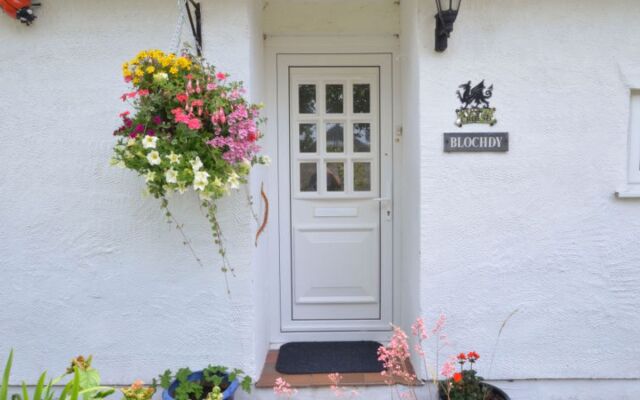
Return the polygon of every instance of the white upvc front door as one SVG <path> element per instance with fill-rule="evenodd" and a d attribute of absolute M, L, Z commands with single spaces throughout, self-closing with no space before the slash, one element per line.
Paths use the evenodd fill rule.
<path fill-rule="evenodd" d="M 389 55 L 280 55 L 278 59 L 278 133 L 279 137 L 281 254 L 280 263 L 281 332 L 340 331 L 371 331 L 388 330 L 392 317 L 392 144 L 391 63 Z"/>

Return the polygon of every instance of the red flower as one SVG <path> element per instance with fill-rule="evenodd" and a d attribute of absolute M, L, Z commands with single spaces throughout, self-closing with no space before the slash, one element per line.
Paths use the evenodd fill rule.
<path fill-rule="evenodd" d="M 251 142 L 253 142 L 257 139 L 257 135 L 255 133 L 251 132 L 247 135 L 247 139 Z"/>
<path fill-rule="evenodd" d="M 185 103 L 187 101 L 188 97 L 186 94 L 182 93 L 177 95 L 176 96 L 177 100 L 181 103 Z"/>
<path fill-rule="evenodd" d="M 453 381 L 456 383 L 458 383 L 462 381 L 463 377 L 462 373 L 458 372 L 453 375 Z"/>
<path fill-rule="evenodd" d="M 457 358 L 459 361 L 460 362 L 464 363 L 464 362 L 467 358 L 465 354 L 464 353 L 460 353 L 457 357 Z"/>
<path fill-rule="evenodd" d="M 473 363 L 474 362 L 481 357 L 479 355 L 477 352 L 473 351 L 472 351 L 467 354 L 467 356 L 468 360 Z"/>

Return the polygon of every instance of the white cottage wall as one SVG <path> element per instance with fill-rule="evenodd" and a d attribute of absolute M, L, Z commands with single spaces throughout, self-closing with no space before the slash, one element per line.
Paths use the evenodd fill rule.
<path fill-rule="evenodd" d="M 156 199 L 142 196 L 144 181 L 133 173 L 108 166 L 114 140 L 110 133 L 119 125 L 117 114 L 127 108 L 118 98 L 127 87 L 120 78 L 120 64 L 145 48 L 169 49 L 177 16 L 176 1 L 110 1 L 86 2 L 63 0 L 43 4 L 33 27 L 21 26 L 5 16 L 0 16 L 0 103 L 5 111 L 1 120 L 3 173 L 0 182 L 3 203 L 0 209 L 0 267 L 3 289 L 0 293 L 0 359 L 13 347 L 16 353 L 12 382 L 34 381 L 41 370 L 60 371 L 76 354 L 93 354 L 106 384 L 124 384 L 138 378 L 147 380 L 164 369 L 188 365 L 195 368 L 215 362 L 243 368 L 252 374 L 256 369 L 256 324 L 253 290 L 254 280 L 251 255 L 253 222 L 243 192 L 220 202 L 220 218 L 227 239 L 230 259 L 236 270 L 236 278 L 230 278 L 231 296 L 227 295 L 217 253 L 195 195 L 169 199 L 171 208 L 182 223 L 205 267 L 199 266 L 183 244 L 179 233 L 166 224 Z M 203 4 L 204 54 L 233 78 L 244 80 L 251 91 L 259 86 L 251 66 L 256 60 L 255 14 L 253 1 L 222 0 Z M 185 26 L 184 39 L 190 38 L 190 30 Z"/>
<path fill-rule="evenodd" d="M 541 385 L 521 385 L 517 398 L 596 398 L 637 399 L 640 392 L 640 323 L 638 287 L 640 280 L 638 238 L 640 234 L 640 201 L 615 199 L 614 190 L 625 184 L 630 86 L 624 71 L 640 69 L 640 32 L 638 28 L 640 2 L 629 0 L 605 4 L 599 1 L 464 1 L 446 52 L 440 54 L 433 52 L 435 7 L 432 1 L 419 1 L 420 24 L 421 200 L 422 313 L 434 317 L 440 310 L 448 314 L 451 352 L 477 350 L 483 357 L 478 367 L 483 376 L 494 379 L 552 379 L 556 389 L 565 384 L 563 395 L 553 396 L 553 390 L 537 390 Z M 484 80 L 495 87 L 491 104 L 497 108 L 497 126 L 469 126 L 459 130 L 453 124 L 459 103 L 454 93 L 460 83 Z M 443 152 L 443 131 L 509 131 L 511 148 L 507 154 L 447 154 Z M 570 387 L 594 388 L 593 392 L 570 397 Z M 515 311 L 498 340 L 500 326 Z M 602 380 L 598 385 L 569 379 Z"/>

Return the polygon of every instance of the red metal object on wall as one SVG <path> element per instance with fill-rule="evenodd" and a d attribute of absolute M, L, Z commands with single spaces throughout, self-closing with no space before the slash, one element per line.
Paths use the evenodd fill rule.
<path fill-rule="evenodd" d="M 11 17 L 18 20 L 26 25 L 30 25 L 36 18 L 35 14 L 33 12 L 32 6 L 37 6 L 41 4 L 32 4 L 32 0 L 0 0 L 0 8 L 7 14 Z"/>

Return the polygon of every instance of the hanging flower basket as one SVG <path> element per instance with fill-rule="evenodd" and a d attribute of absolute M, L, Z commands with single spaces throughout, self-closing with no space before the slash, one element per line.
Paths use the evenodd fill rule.
<path fill-rule="evenodd" d="M 200 58 L 194 56 L 187 51 L 180 56 L 158 50 L 141 51 L 134 59 L 122 64 L 124 81 L 133 85 L 132 91 L 122 95 L 122 100 L 132 103 L 132 111 L 121 112 L 122 126 L 113 133 L 117 137 L 112 164 L 133 170 L 145 178 L 147 192 L 160 200 L 167 217 L 182 229 L 168 209 L 167 194 L 175 192 L 182 194 L 191 190 L 197 193 L 207 213 L 214 239 L 223 258 L 222 271 L 231 270 L 224 250 L 222 233 L 216 217 L 215 200 L 227 195 L 245 182 L 253 164 L 268 164 L 268 157 L 258 155 L 260 148 L 257 142 L 261 136 L 258 126 L 260 122 L 259 105 L 251 104 L 245 99 L 245 90 L 240 82 L 230 81 L 227 74 L 220 72 Z"/>

